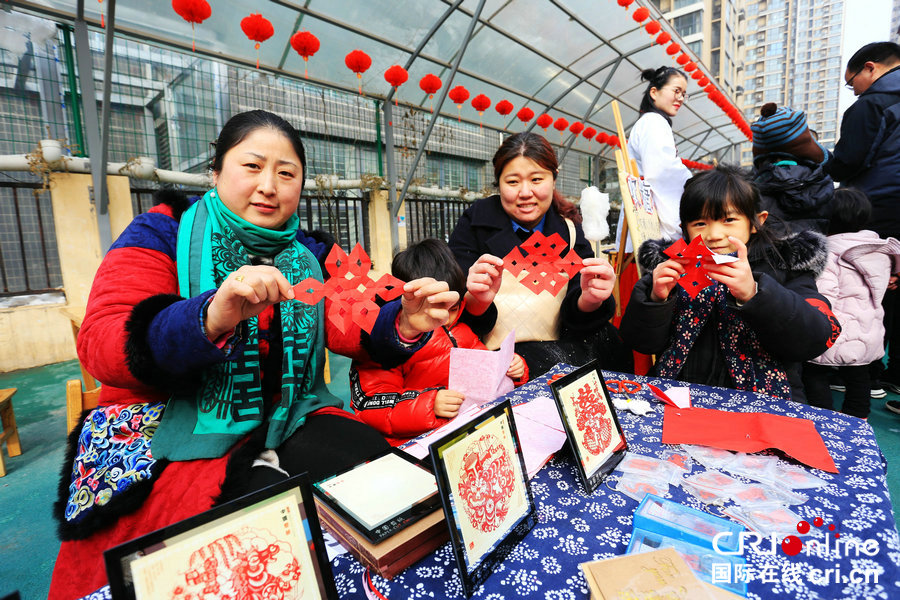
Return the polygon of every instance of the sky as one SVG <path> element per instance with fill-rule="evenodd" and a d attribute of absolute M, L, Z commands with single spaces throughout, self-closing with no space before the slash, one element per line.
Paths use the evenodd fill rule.
<path fill-rule="evenodd" d="M 892 1 L 888 0 L 844 0 L 844 37 L 842 45 L 841 72 L 841 78 L 848 60 L 856 50 L 867 43 L 878 41 L 885 41 L 889 40 Z M 842 85 L 839 97 L 839 111 L 841 115 L 855 100 L 853 93 Z"/>

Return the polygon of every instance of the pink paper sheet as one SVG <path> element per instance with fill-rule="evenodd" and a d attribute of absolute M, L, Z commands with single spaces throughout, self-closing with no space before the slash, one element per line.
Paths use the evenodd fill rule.
<path fill-rule="evenodd" d="M 506 374 L 514 355 L 515 332 L 513 331 L 503 341 L 499 350 L 495 351 L 458 348 L 451 349 L 448 389 L 464 393 L 465 399 L 460 408 L 460 413 L 472 406 L 480 406 L 514 389 L 514 383 Z"/>

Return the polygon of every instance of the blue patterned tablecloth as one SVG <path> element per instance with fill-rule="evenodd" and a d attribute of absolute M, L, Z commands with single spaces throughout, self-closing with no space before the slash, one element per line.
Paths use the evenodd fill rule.
<path fill-rule="evenodd" d="M 811 524 L 816 516 L 836 525 L 844 544 L 872 540 L 867 548 L 876 550 L 871 556 L 842 551 L 840 558 L 784 554 L 778 546 L 773 553 L 747 550 L 748 598 L 839 599 L 900 599 L 900 542 L 886 482 L 886 465 L 870 426 L 864 421 L 838 413 L 753 393 L 691 385 L 693 405 L 739 412 L 765 412 L 813 420 L 838 468 L 839 475 L 808 469 L 829 483 L 824 487 L 806 491 L 810 500 L 792 509 Z M 472 597 L 493 600 L 527 597 L 549 600 L 574 600 L 589 597 L 589 590 L 578 564 L 623 554 L 629 541 L 637 502 L 602 483 L 591 496 L 586 495 L 567 451 L 554 458 L 530 481 L 540 521 Z M 377 592 L 392 600 L 428 598 L 464 598 L 453 554 L 449 543 L 390 580 L 370 575 Z M 653 455 L 661 451 L 662 405 L 654 401 L 655 413 L 644 417 L 618 411 L 631 453 Z M 341 555 L 332 564 L 340 598 L 372 598 L 366 584 L 370 573 L 350 555 Z M 554 374 L 571 372 L 571 367 L 559 365 L 546 374 L 504 396 L 517 405 L 539 395 L 549 395 L 548 379 Z M 606 379 L 626 379 L 656 385 L 662 389 L 683 384 L 664 379 L 604 372 Z M 670 499 L 707 512 L 712 511 L 678 486 L 670 486 Z M 824 569 L 836 569 L 839 582 L 824 583 Z M 694 473 L 705 468 L 694 462 Z M 821 578 L 814 582 L 813 572 Z"/>
<path fill-rule="evenodd" d="M 841 557 L 808 555 L 786 556 L 778 546 L 773 553 L 749 549 L 746 553 L 749 599 L 777 598 L 806 599 L 900 599 L 900 542 L 886 482 L 886 464 L 870 426 L 864 421 L 833 412 L 753 393 L 691 385 L 692 401 L 697 406 L 744 412 L 765 412 L 813 420 L 838 468 L 839 475 L 809 469 L 828 483 L 825 487 L 802 491 L 810 496 L 806 503 L 791 508 L 810 524 L 818 516 L 827 524 L 835 524 L 844 544 L 869 542 L 872 555 L 841 552 Z M 602 483 L 589 497 L 584 492 L 567 450 L 552 460 L 530 481 L 540 521 L 472 597 L 482 599 L 540 598 L 546 600 L 572 600 L 589 598 L 589 589 L 578 564 L 624 554 L 629 541 L 637 502 Z M 391 600 L 464 598 L 454 557 L 449 543 L 389 581 L 371 573 L 348 553 L 334 559 L 332 565 L 339 595 L 347 599 L 378 597 L 367 588 L 370 580 L 379 593 Z M 656 413 L 643 417 L 619 410 L 619 418 L 625 432 L 630 452 L 653 455 L 661 451 L 662 405 L 652 401 Z M 570 366 L 558 365 L 553 370 L 506 395 L 515 405 L 550 392 L 547 382 L 554 374 L 571 372 Z M 627 379 L 666 388 L 681 384 L 670 380 L 604 372 L 606 379 Z M 670 486 L 670 499 L 707 512 L 712 511 L 680 487 Z M 830 583 L 811 578 L 812 573 L 824 574 L 824 569 L 833 569 Z M 88 597 L 97 600 L 110 598 L 106 587 Z M 693 473 L 705 469 L 695 462 Z M 834 583 L 835 570 L 840 581 Z M 644 388 L 638 395 L 650 393 Z"/>

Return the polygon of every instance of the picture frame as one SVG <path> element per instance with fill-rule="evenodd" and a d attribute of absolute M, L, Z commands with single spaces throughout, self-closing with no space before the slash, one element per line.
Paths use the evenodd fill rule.
<path fill-rule="evenodd" d="M 177 589 L 183 596 L 193 590 L 219 596 L 248 596 L 267 586 L 278 586 L 285 598 L 323 598 L 329 600 L 338 598 L 331 568 L 327 556 L 309 482 L 304 473 L 106 550 L 104 557 L 111 596 L 115 600 L 128 600 L 172 596 Z"/>
<path fill-rule="evenodd" d="M 627 441 L 618 419 L 605 381 L 600 371 L 598 362 L 594 360 L 550 384 L 552 394 L 566 432 L 567 439 L 586 493 L 591 494 L 622 459 L 627 449 Z"/>
<path fill-rule="evenodd" d="M 508 398 L 430 445 L 430 454 L 450 535 L 451 545 L 458 567 L 465 595 L 469 596 L 487 579 L 497 566 L 537 523 L 537 512 L 528 482 L 522 450 L 515 426 L 511 403 Z"/>
<path fill-rule="evenodd" d="M 373 544 L 380 542 L 436 510 L 441 504 L 434 475 L 428 463 L 423 463 L 407 453 L 394 447 L 348 469 L 313 484 L 313 492 L 316 498 Z M 366 494 L 360 495 L 360 490 L 364 490 Z"/>

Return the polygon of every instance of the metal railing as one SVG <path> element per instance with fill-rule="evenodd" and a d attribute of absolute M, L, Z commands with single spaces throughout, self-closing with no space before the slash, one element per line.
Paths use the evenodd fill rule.
<path fill-rule="evenodd" d="M 63 284 L 50 195 L 41 183 L 0 181 L 0 285 L 0 297 L 58 291 Z"/>
<path fill-rule="evenodd" d="M 466 201 L 454 199 L 418 198 L 410 197 L 405 200 L 406 210 L 407 239 L 410 244 L 427 238 L 435 238 L 447 241 L 457 222 L 462 213 L 471 203 Z"/>

